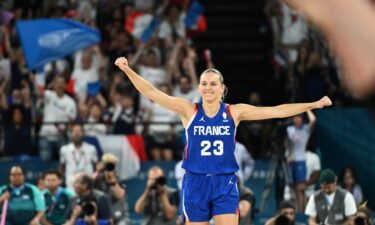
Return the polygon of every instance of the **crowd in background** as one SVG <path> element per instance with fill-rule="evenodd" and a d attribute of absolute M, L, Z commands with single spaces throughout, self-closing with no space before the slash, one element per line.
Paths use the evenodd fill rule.
<path fill-rule="evenodd" d="M 0 203 L 11 197 L 5 193 L 28 195 L 36 204 L 24 218 L 34 224 L 75 224 L 97 222 L 104 225 L 111 220 L 120 225 L 131 225 L 126 202 L 126 189 L 109 165 L 119 160 L 109 155 L 99 159 L 95 147 L 83 141 L 84 135 L 93 136 L 111 134 L 125 135 L 138 134 L 143 136 L 149 159 L 160 161 L 180 160 L 185 143 L 184 130 L 177 115 L 140 96 L 127 79 L 113 64 L 116 57 L 126 56 L 132 68 L 165 93 L 185 98 L 193 102 L 199 102 L 197 64 L 200 54 L 194 47 L 194 32 L 185 27 L 184 21 L 190 0 L 77 0 L 11 1 L 3 0 L 1 9 L 13 12 L 13 20 L 0 23 L 0 81 L 1 139 L 1 153 L 4 158 L 26 155 L 37 155 L 44 161 L 58 160 L 61 164 L 57 171 L 46 172 L 41 180 L 41 193 L 32 185 L 25 185 L 24 172 L 21 166 L 13 166 L 9 174 L 11 185 L 2 187 Z M 325 95 L 332 97 L 336 106 L 348 104 L 350 100 L 340 82 L 340 75 L 319 34 L 309 27 L 303 16 L 278 1 L 269 0 L 266 4 L 265 10 L 274 31 L 276 76 L 279 80 L 289 102 L 299 102 L 314 101 Z M 242 224 L 249 224 L 254 220 L 255 198 L 249 187 L 244 186 L 254 167 L 252 155 L 258 158 L 265 149 L 270 149 L 269 155 L 279 151 L 272 145 L 288 142 L 285 160 L 289 163 L 302 161 L 305 166 L 306 177 L 300 181 L 297 174 L 292 174 L 291 186 L 286 184 L 283 199 L 297 204 L 281 203 L 279 209 L 280 215 L 287 209 L 292 209 L 296 212 L 303 212 L 317 184 L 333 183 L 329 176 L 318 180 L 321 167 L 319 157 L 315 152 L 313 125 L 315 118 L 309 114 L 307 124 L 301 116 L 293 118 L 290 126 L 280 125 L 285 131 L 284 136 L 270 143 L 269 138 L 280 134 L 273 124 L 254 121 L 241 126 L 238 133 L 240 142 L 236 146 L 236 157 L 241 169 L 238 175 L 240 179 L 240 208 Z M 77 52 L 73 55 L 49 63 L 40 71 L 31 71 L 27 69 L 15 23 L 22 19 L 47 18 L 69 18 L 99 29 L 102 39 L 100 44 Z M 178 211 L 181 201 L 178 191 L 169 187 L 159 178 L 165 176 L 159 166 L 149 169 L 147 184 L 135 207 L 136 212 L 144 215 L 149 224 L 181 224 Z M 126 27 L 137 13 L 158 17 L 162 21 L 159 27 L 148 42 L 139 41 L 140 34 Z M 352 193 L 355 202 L 354 209 L 365 201 L 353 167 L 346 167 L 337 179 L 338 185 Z M 250 92 L 248 104 L 262 106 L 261 98 L 257 92 Z M 176 165 L 176 179 L 181 182 L 183 171 Z M 23 224 L 16 215 L 8 214 L 15 224 Z M 214 63 L 207 58 L 207 67 L 212 67 Z M 80 149 L 83 155 L 75 155 L 75 149 Z M 46 202 L 40 202 L 42 193 Z M 63 202 L 56 205 L 56 198 Z M 251 154 L 246 147 L 251 147 Z"/>

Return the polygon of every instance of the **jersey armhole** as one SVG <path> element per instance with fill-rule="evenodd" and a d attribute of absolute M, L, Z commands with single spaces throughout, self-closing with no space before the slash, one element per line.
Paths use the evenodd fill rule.
<path fill-rule="evenodd" d="M 230 106 L 228 103 L 226 106 L 226 111 L 229 116 L 229 117 L 233 119 L 233 117 L 230 110 Z"/>

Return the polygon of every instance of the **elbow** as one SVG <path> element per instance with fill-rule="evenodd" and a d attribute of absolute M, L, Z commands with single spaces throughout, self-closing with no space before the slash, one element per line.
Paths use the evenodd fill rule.
<path fill-rule="evenodd" d="M 170 210 L 165 214 L 167 215 L 165 215 L 167 220 L 170 220 L 174 218 L 176 211 L 177 210 Z"/>

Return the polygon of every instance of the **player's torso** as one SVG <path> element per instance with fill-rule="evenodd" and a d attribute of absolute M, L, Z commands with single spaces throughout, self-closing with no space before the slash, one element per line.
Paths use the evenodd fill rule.
<path fill-rule="evenodd" d="M 236 126 L 227 108 L 225 103 L 222 103 L 219 112 L 213 117 L 209 117 L 205 115 L 201 103 L 200 103 L 196 114 L 186 129 L 186 139 L 187 145 L 184 152 L 184 157 L 183 168 L 190 172 L 204 174 L 223 174 L 236 172 L 239 169 L 234 155 Z"/>

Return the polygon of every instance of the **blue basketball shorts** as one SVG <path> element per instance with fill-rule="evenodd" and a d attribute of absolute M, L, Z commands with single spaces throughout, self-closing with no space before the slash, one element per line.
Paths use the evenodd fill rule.
<path fill-rule="evenodd" d="M 239 200 L 239 193 L 237 185 L 237 177 L 233 174 L 215 175 L 199 174 L 195 174 L 187 172 L 184 177 L 182 187 L 182 206 L 181 208 L 183 217 L 183 221 L 186 221 L 186 216 L 190 222 L 200 222 L 209 221 L 214 216 L 224 214 L 238 214 Z"/>
<path fill-rule="evenodd" d="M 306 181 L 307 169 L 306 165 L 306 161 L 293 161 L 290 165 L 290 171 L 292 179 L 292 183 L 295 184 L 302 183 Z"/>

